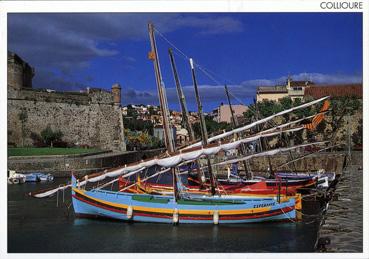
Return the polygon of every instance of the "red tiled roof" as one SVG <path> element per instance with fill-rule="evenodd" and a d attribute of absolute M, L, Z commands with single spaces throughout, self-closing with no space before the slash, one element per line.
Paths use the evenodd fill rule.
<path fill-rule="evenodd" d="M 317 99 L 326 96 L 336 97 L 349 96 L 353 96 L 357 97 L 362 98 L 363 94 L 363 91 L 362 84 L 342 84 L 340 85 L 314 85 L 305 89 L 304 96 L 309 96 Z"/>

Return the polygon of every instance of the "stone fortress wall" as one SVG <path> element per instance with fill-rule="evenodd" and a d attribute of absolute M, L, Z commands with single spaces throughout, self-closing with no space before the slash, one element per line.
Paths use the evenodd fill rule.
<path fill-rule="evenodd" d="M 24 146 L 31 146 L 33 141 L 30 137 L 31 132 L 39 133 L 49 125 L 54 130 L 60 130 L 63 134 L 63 141 L 77 145 L 83 146 L 96 147 L 105 150 L 125 150 L 122 117 L 120 105 L 120 86 L 117 84 L 112 86 L 112 92 L 95 88 L 89 89 L 85 92 L 58 92 L 51 90 L 32 88 L 32 78 L 35 72 L 33 68 L 21 59 L 18 55 L 8 52 L 8 93 L 7 100 L 8 146 L 22 146 L 22 134 L 24 137 Z M 18 116 L 22 112 L 26 114 L 27 119 L 24 122 L 22 131 L 22 122 Z"/>

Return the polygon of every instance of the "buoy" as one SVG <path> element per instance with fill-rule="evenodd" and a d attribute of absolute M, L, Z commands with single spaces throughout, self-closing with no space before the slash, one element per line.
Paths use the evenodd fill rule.
<path fill-rule="evenodd" d="M 173 214 L 173 223 L 176 224 L 178 223 L 179 219 L 178 209 L 176 208 L 175 207 Z"/>
<path fill-rule="evenodd" d="M 127 219 L 131 219 L 133 215 L 133 210 L 132 206 L 128 206 L 127 211 Z"/>
<path fill-rule="evenodd" d="M 218 225 L 219 223 L 219 213 L 217 210 L 213 212 L 213 221 L 215 225 Z"/>

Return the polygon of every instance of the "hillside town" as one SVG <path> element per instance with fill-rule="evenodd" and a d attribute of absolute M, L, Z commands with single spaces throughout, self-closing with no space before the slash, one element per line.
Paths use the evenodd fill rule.
<path fill-rule="evenodd" d="M 261 117 L 268 116 L 270 112 L 263 113 L 263 107 L 271 108 L 276 107 L 275 113 L 278 109 L 278 105 L 283 103 L 298 104 L 304 101 L 321 98 L 325 96 L 330 96 L 334 99 L 352 99 L 357 101 L 356 108 L 362 104 L 362 84 L 333 84 L 327 85 L 315 84 L 309 80 L 305 81 L 295 81 L 289 76 L 284 85 L 268 86 L 258 86 L 256 93 L 256 98 L 257 102 L 248 106 L 239 104 L 230 105 L 222 103 L 210 112 L 205 113 L 210 133 L 217 133 L 230 128 L 232 114 L 231 107 L 236 120 L 237 125 L 242 125 L 255 119 L 255 111 L 260 109 Z M 136 147 L 141 145 L 135 136 L 147 136 L 139 138 L 143 141 L 149 143 L 150 138 L 156 140 L 154 145 L 163 146 L 164 133 L 163 132 L 162 118 L 159 106 L 136 104 L 130 104 L 121 108 L 124 116 L 124 123 L 127 135 L 128 148 L 130 148 L 130 141 L 134 139 Z M 189 134 L 183 124 L 182 113 L 179 111 L 170 110 L 170 121 L 174 138 L 178 147 L 189 144 Z M 189 121 L 194 125 L 199 124 L 198 112 L 190 111 Z M 353 133 L 362 126 L 362 118 L 358 118 L 354 123 Z M 201 132 L 195 132 L 199 137 Z M 360 116 L 360 112 L 356 115 Z M 289 109 L 289 106 L 284 107 Z"/>

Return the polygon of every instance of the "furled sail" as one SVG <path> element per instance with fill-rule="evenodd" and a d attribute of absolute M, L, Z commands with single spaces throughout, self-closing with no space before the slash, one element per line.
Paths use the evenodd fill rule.
<path fill-rule="evenodd" d="M 182 162 L 187 161 L 194 160 L 201 157 L 205 155 L 212 155 L 216 154 L 221 151 L 226 151 L 236 149 L 239 145 L 243 144 L 250 143 L 257 140 L 262 137 L 269 137 L 277 135 L 283 132 L 293 132 L 298 131 L 304 129 L 304 126 L 283 130 L 272 132 L 265 133 L 261 133 L 245 138 L 236 141 L 217 144 L 212 145 L 207 147 L 197 148 L 194 150 L 182 151 L 178 152 L 171 156 L 162 158 L 156 158 L 141 162 L 129 165 L 125 165 L 124 167 L 116 168 L 111 171 L 101 173 L 94 176 L 85 176 L 84 180 L 79 182 L 79 186 L 83 186 L 90 182 L 96 182 L 101 181 L 109 177 L 117 177 L 123 175 L 126 177 L 137 173 L 143 170 L 152 166 L 171 167 L 176 166 Z M 65 186 L 61 186 L 54 189 L 48 190 L 43 192 L 33 193 L 29 194 L 35 197 L 40 198 L 47 197 L 57 192 L 57 191 L 65 189 L 72 185 L 67 185 Z"/>
<path fill-rule="evenodd" d="M 239 158 L 233 159 L 228 160 L 214 164 L 214 166 L 221 165 L 236 163 L 242 161 L 248 160 L 255 157 L 266 156 L 271 156 L 279 153 L 288 151 L 304 147 L 314 145 L 319 145 L 328 143 L 330 141 L 322 141 L 320 142 L 308 143 L 300 145 L 292 146 L 294 147 L 280 148 L 274 149 L 263 152 L 253 154 Z"/>
<path fill-rule="evenodd" d="M 328 110 L 329 106 L 328 97 L 324 97 L 319 99 L 278 113 L 253 123 L 219 135 L 209 138 L 208 143 L 248 129 L 265 122 L 275 117 L 303 108 L 313 105 L 324 100 L 326 100 L 318 114 L 283 124 L 270 129 L 268 129 L 250 137 L 236 141 L 214 145 L 206 147 L 202 147 L 200 142 L 189 146 L 179 152 L 170 155 L 166 157 L 161 157 L 147 160 L 139 163 L 135 163 L 100 173 L 86 176 L 84 181 L 79 182 L 80 187 L 90 182 L 95 182 L 103 180 L 108 177 L 117 177 L 121 175 L 125 177 L 135 174 L 149 167 L 157 165 L 163 167 L 172 167 L 178 165 L 179 163 L 196 159 L 204 155 L 212 155 L 217 153 L 222 150 L 225 151 L 237 148 L 239 145 L 252 142 L 262 137 L 268 137 L 277 135 L 283 132 L 292 132 L 304 129 L 314 129 L 324 118 L 324 113 Z M 59 187 L 29 194 L 34 197 L 41 198 L 50 196 L 57 192 L 65 189 L 71 187 L 71 185 L 58 186 Z M 282 129 L 297 123 L 300 121 L 314 117 L 312 123 L 303 125 L 304 126 L 284 130 Z M 265 155 L 267 154 L 258 153 L 253 155 Z M 277 151 L 271 150 L 272 153 Z"/>
<path fill-rule="evenodd" d="M 208 138 L 208 143 L 233 135 L 233 134 L 241 132 L 254 127 L 257 125 L 264 123 L 278 116 L 280 116 L 294 111 L 300 109 L 308 107 L 323 101 L 329 98 L 329 96 L 328 96 L 309 102 L 303 104 L 280 112 L 252 123 L 221 134 Z M 196 143 L 188 146 L 183 149 L 184 150 L 200 146 L 202 145 L 201 141 Z"/>
<path fill-rule="evenodd" d="M 264 130 L 259 133 L 264 133 L 271 132 L 276 130 L 280 130 L 282 129 L 298 123 L 302 121 L 307 120 L 313 118 L 315 118 L 317 115 L 326 113 L 328 111 L 323 111 L 325 112 L 320 112 L 317 114 L 316 114 L 306 117 L 301 118 L 284 124 L 278 125 L 272 128 Z M 305 126 L 311 124 L 309 123 L 310 124 L 303 124 L 304 128 L 307 128 L 307 126 Z"/>
<path fill-rule="evenodd" d="M 236 163 L 240 161 L 247 160 L 256 157 L 274 155 L 284 152 L 308 146 L 316 145 L 320 145 L 328 143 L 330 141 L 323 141 L 319 142 L 307 143 L 286 148 L 279 148 L 253 154 L 236 159 L 232 159 L 226 160 L 212 165 L 216 166 Z M 150 176 L 140 180 L 142 182 L 146 181 L 161 174 L 168 172 L 171 169 L 166 169 L 161 171 L 160 171 Z M 119 191 L 124 191 L 136 185 L 138 183 L 133 183 L 132 185 L 126 186 Z M 329 148 L 333 148 L 332 147 L 331 145 L 330 147 L 321 149 L 321 150 L 325 150 Z M 285 165 L 289 163 L 286 163 L 282 165 Z M 183 172 L 186 173 L 188 172 Z"/>

